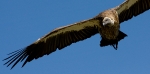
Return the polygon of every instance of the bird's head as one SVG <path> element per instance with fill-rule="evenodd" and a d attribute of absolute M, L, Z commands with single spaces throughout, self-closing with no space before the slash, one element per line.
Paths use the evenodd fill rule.
<path fill-rule="evenodd" d="M 103 21 L 102 22 L 103 26 L 113 26 L 115 21 L 112 19 L 108 17 L 104 17 Z"/>

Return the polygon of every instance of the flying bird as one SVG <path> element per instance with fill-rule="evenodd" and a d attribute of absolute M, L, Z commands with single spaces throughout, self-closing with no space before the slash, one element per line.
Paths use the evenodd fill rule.
<path fill-rule="evenodd" d="M 111 46 L 115 49 L 117 50 L 118 46 L 118 42 L 123 39 L 127 36 L 126 34 L 120 31 L 120 23 L 121 23 L 130 19 L 144 12 L 149 9 L 150 9 L 150 0 L 127 0 L 120 4 L 120 5 L 110 9 L 104 11 L 100 13 L 96 16 L 90 19 L 86 20 L 80 22 L 57 28 L 51 31 L 51 32 L 44 36 L 40 38 L 36 41 L 23 49 L 15 51 L 9 54 L 10 56 L 3 60 L 8 61 L 3 65 L 11 66 L 9 65 L 13 64 L 11 68 L 11 69 L 19 62 L 25 61 L 24 62 L 22 66 L 22 67 L 28 62 L 32 61 L 33 59 L 37 59 L 45 55 L 49 55 L 50 54 L 58 49 L 59 50 L 63 49 L 63 48 L 68 46 L 79 41 L 89 38 L 94 35 L 96 34 L 100 34 L 101 38 L 100 45 L 102 47 L 110 45 Z"/>

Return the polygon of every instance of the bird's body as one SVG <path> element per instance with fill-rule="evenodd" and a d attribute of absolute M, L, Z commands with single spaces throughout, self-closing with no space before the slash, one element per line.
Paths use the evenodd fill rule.
<path fill-rule="evenodd" d="M 57 49 L 61 50 L 61 49 L 79 41 L 86 39 L 94 35 L 99 33 L 100 34 L 102 39 L 101 38 L 100 45 L 101 47 L 109 45 L 113 46 L 116 50 L 118 46 L 118 41 L 119 41 L 125 37 L 127 36 L 127 35 L 120 31 L 120 25 L 121 23 L 130 19 L 134 16 L 136 16 L 144 12 L 149 9 L 150 9 L 150 0 L 127 0 L 118 6 L 107 10 L 103 12 L 102 12 L 93 18 L 76 23 L 69 25 L 63 27 L 57 28 L 46 35 L 40 38 L 36 41 L 22 50 L 18 50 L 9 54 L 11 54 L 11 56 L 3 60 L 8 60 L 4 65 L 8 64 L 7 65 L 7 66 L 12 65 L 10 64 L 14 63 L 12 67 L 10 68 L 13 68 L 18 62 L 22 62 L 25 58 L 25 61 L 22 66 L 22 67 L 28 62 L 32 61 L 33 59 L 37 59 L 45 55 L 48 55 L 53 52 L 57 50 Z"/>
<path fill-rule="evenodd" d="M 111 18 L 109 19 L 114 20 L 114 23 L 110 24 L 112 23 L 107 23 L 104 27 L 103 25 L 103 21 L 100 22 L 101 28 L 99 28 L 99 32 L 102 37 L 108 40 L 115 40 L 117 37 L 118 36 L 120 27 L 119 22 L 118 16 L 117 12 L 112 9 L 108 10 L 107 10 L 101 13 L 96 17 L 101 20 L 102 19 L 107 18 Z"/>
<path fill-rule="evenodd" d="M 100 41 L 100 46 L 104 46 L 111 45 L 116 49 L 117 49 L 118 41 L 122 39 L 127 36 L 127 35 L 120 31 L 120 25 L 119 21 L 118 14 L 114 9 L 111 9 L 107 10 L 101 13 L 97 16 L 96 15 L 95 19 L 102 20 L 104 21 L 101 21 L 100 22 L 100 28 L 98 28 L 98 30 L 102 38 L 101 43 Z M 103 25 L 104 24 L 102 23 L 107 22 L 107 25 L 106 23 L 104 27 Z M 105 21 L 105 20 L 109 20 L 110 18 L 110 22 Z"/>

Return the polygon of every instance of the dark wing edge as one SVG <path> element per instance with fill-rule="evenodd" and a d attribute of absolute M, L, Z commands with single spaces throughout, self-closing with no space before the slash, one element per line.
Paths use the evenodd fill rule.
<path fill-rule="evenodd" d="M 119 17 L 119 22 L 121 23 L 130 19 L 134 16 L 136 16 L 144 12 L 149 9 L 150 9 L 150 0 L 128 0 L 124 2 L 120 5 L 115 8 L 118 13 Z"/>
<path fill-rule="evenodd" d="M 43 56 L 44 55 L 48 55 L 53 52 L 57 50 L 58 49 L 60 50 L 61 49 L 72 44 L 72 43 L 76 43 L 75 42 L 83 40 L 92 36 L 93 35 L 97 34 L 98 32 L 98 27 L 100 27 L 100 25 L 98 24 L 100 24 L 99 20 L 92 18 L 94 19 L 84 20 L 86 21 L 81 21 L 81 22 L 66 26 L 59 28 L 56 29 L 39 39 L 37 41 L 23 49 L 19 50 L 16 51 L 9 54 L 10 56 L 2 61 L 8 60 L 7 61 L 4 65 L 7 65 L 7 67 L 11 65 L 13 63 L 14 63 L 11 68 L 12 69 L 18 62 L 22 62 L 25 58 L 26 59 L 23 64 L 22 67 L 28 62 L 32 61 L 34 59 L 38 59 L 38 58 Z"/>

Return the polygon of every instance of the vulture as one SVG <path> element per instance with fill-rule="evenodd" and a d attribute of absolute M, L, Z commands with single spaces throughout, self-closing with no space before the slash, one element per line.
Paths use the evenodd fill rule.
<path fill-rule="evenodd" d="M 61 27 L 55 29 L 51 31 L 51 32 L 35 41 L 35 42 L 24 48 L 19 50 L 17 50 L 9 54 L 10 56 L 4 59 L 3 61 L 7 61 L 3 64 L 9 66 L 12 64 L 11 70 L 13 68 L 14 68 L 17 63 L 20 62 L 24 61 L 22 67 L 28 62 L 33 61 L 31 60 L 37 59 L 45 55 L 49 55 L 50 54 L 58 49 L 59 50 L 63 49 L 63 48 L 68 46 L 79 41 L 87 39 L 96 34 L 100 34 L 101 38 L 100 45 L 102 47 L 110 45 L 111 46 L 115 49 L 117 50 L 118 46 L 118 42 L 123 39 L 127 36 L 126 34 L 120 31 L 120 23 L 121 23 L 130 19 L 150 9 L 150 0 L 127 0 L 120 4 L 120 5 L 113 8 L 111 8 L 100 13 L 96 16 L 90 19 L 81 21 L 81 22 L 76 23 Z"/>

